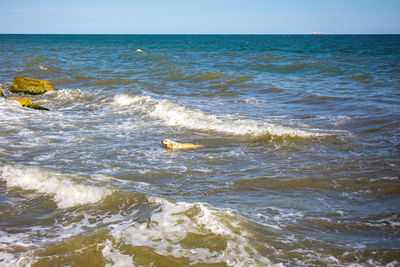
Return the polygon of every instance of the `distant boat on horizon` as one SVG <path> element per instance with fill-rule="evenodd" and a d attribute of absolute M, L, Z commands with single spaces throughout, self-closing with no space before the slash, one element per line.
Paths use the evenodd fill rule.
<path fill-rule="evenodd" d="M 313 32 L 312 35 L 324 35 L 324 33 L 318 32 Z"/>

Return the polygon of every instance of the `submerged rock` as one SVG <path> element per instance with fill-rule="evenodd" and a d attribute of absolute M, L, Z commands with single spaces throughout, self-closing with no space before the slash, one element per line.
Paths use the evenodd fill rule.
<path fill-rule="evenodd" d="M 44 107 L 42 107 L 33 103 L 30 99 L 23 99 L 15 98 L 11 98 L 11 100 L 14 100 L 19 102 L 22 107 L 26 107 L 38 110 L 48 110 L 46 111 L 50 110 Z"/>
<path fill-rule="evenodd" d="M 29 78 L 20 76 L 16 76 L 14 79 L 12 86 L 12 92 L 21 92 L 29 94 L 42 94 L 49 90 L 55 90 L 55 89 L 51 83 L 47 81 L 36 79 Z"/>

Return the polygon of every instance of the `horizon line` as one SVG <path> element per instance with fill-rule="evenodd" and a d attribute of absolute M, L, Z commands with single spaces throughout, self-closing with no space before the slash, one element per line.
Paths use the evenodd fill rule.
<path fill-rule="evenodd" d="M 308 33 L 0 33 L 0 35 L 400 35 L 400 33 L 331 33 L 317 32 L 320 34 L 315 34 L 315 32 Z"/>

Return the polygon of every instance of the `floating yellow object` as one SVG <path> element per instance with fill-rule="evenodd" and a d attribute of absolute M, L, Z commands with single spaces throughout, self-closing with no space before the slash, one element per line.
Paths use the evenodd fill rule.
<path fill-rule="evenodd" d="M 29 94 L 42 94 L 49 90 L 55 90 L 55 89 L 51 83 L 47 81 L 29 78 L 28 77 L 16 76 L 14 79 L 12 86 L 12 92 L 21 92 Z"/>
<path fill-rule="evenodd" d="M 162 142 L 165 148 L 172 149 L 194 149 L 201 148 L 205 147 L 203 145 L 199 145 L 187 143 L 181 143 L 173 141 L 169 139 L 164 139 Z"/>
<path fill-rule="evenodd" d="M 11 98 L 11 100 L 14 100 L 19 102 L 22 107 L 26 107 L 39 110 L 50 110 L 48 109 L 35 104 L 29 99 L 25 99 Z"/>

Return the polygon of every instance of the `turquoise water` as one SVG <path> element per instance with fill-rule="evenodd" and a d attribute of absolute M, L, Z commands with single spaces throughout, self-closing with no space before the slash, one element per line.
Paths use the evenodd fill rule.
<path fill-rule="evenodd" d="M 19 75 L 50 81 L 57 89 L 38 96 L 28 96 L 37 104 L 49 108 L 48 112 L 23 108 L 8 99 L 0 99 L 0 265 L 11 266 L 205 266 L 349 266 L 399 266 L 400 244 L 400 35 L 42 35 L 0 35 L 0 86 L 8 98 L 21 96 L 11 92 L 12 80 Z M 164 138 L 206 146 L 196 150 L 168 151 L 160 143 Z"/>

